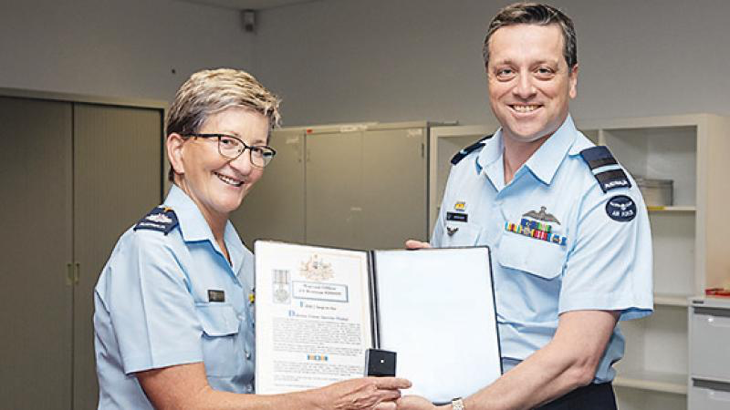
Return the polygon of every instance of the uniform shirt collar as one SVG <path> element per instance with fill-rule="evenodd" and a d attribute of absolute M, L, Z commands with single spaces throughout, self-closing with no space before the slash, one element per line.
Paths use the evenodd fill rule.
<path fill-rule="evenodd" d="M 504 172 L 502 159 L 503 149 L 502 129 L 500 128 L 495 133 L 493 137 L 485 141 L 484 147 L 476 158 L 476 173 L 484 172 L 485 175 L 499 191 L 504 187 Z"/>
<path fill-rule="evenodd" d="M 576 138 L 577 131 L 571 116 L 569 114 L 566 119 L 554 134 L 548 138 L 532 156 L 528 160 L 524 165 L 531 170 L 534 175 L 544 183 L 549 185 L 556 173 L 558 168 L 568 153 Z"/>
<path fill-rule="evenodd" d="M 544 144 L 532 155 L 524 165 L 539 179 L 546 184 L 550 184 L 564 158 L 568 153 L 576 138 L 576 129 L 572 118 L 569 114 L 566 119 L 554 134 L 546 140 Z M 486 175 L 497 188 L 501 189 L 504 184 L 503 153 L 504 147 L 503 141 L 502 128 L 500 128 L 491 139 L 487 140 L 484 147 L 476 159 L 476 165 L 477 173 L 484 171 Z"/>
<path fill-rule="evenodd" d="M 220 252 L 219 246 L 216 242 L 211 229 L 198 207 L 188 195 L 181 189 L 175 185 L 173 185 L 164 203 L 167 206 L 174 210 L 178 219 L 180 230 L 184 241 L 188 242 L 205 241 L 209 241 L 216 250 Z M 224 235 L 224 240 L 232 262 L 234 272 L 237 272 L 242 264 L 245 253 L 240 238 L 231 222 L 227 220 Z"/>

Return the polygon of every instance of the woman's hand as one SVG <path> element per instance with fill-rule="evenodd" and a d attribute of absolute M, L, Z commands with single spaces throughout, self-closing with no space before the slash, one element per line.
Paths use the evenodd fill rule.
<path fill-rule="evenodd" d="M 401 395 L 399 389 L 407 389 L 412 385 L 408 380 L 391 377 L 365 377 L 367 378 L 352 379 L 332 384 L 311 392 L 318 395 L 316 401 L 320 408 L 330 410 L 396 410 L 395 402 Z"/>

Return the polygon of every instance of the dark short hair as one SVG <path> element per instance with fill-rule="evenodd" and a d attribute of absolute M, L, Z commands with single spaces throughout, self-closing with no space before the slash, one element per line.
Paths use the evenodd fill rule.
<path fill-rule="evenodd" d="M 519 2 L 507 6 L 501 9 L 489 24 L 483 47 L 483 53 L 485 68 L 488 64 L 489 58 L 489 42 L 494 32 L 503 27 L 521 24 L 541 25 L 544 26 L 553 24 L 557 24 L 560 28 L 562 32 L 564 41 L 563 48 L 563 55 L 568 65 L 571 70 L 577 63 L 577 43 L 575 29 L 572 21 L 568 16 L 558 9 L 552 6 L 546 4 L 530 2 Z"/>

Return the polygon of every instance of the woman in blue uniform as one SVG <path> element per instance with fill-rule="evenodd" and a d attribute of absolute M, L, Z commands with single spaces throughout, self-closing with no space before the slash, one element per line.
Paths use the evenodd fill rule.
<path fill-rule="evenodd" d="M 243 245 L 228 217 L 241 203 L 276 152 L 267 145 L 270 131 L 279 121 L 278 99 L 246 72 L 229 69 L 196 72 L 180 88 L 168 113 L 166 148 L 171 167 L 170 176 L 173 186 L 164 202 L 122 235 L 100 277 L 95 290 L 95 344 L 100 393 L 99 409 L 185 408 L 190 409 L 375 409 L 394 408 L 400 389 L 409 387 L 408 381 L 394 378 L 364 378 L 345 381 L 319 389 L 290 394 L 261 396 L 252 394 L 254 373 L 253 288 L 253 256 Z"/>

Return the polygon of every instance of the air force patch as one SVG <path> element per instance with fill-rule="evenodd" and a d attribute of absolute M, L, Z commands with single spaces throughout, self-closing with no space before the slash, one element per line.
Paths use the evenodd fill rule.
<path fill-rule="evenodd" d="M 134 230 L 143 229 L 154 230 L 162 232 L 166 235 L 178 225 L 178 219 L 173 209 L 163 206 L 158 206 L 151 211 L 146 215 L 135 225 Z"/>
<path fill-rule="evenodd" d="M 606 205 L 606 211 L 608 216 L 612 219 L 619 222 L 628 222 L 634 219 L 637 213 L 637 208 L 633 199 L 625 195 L 618 195 L 609 199 Z"/>

